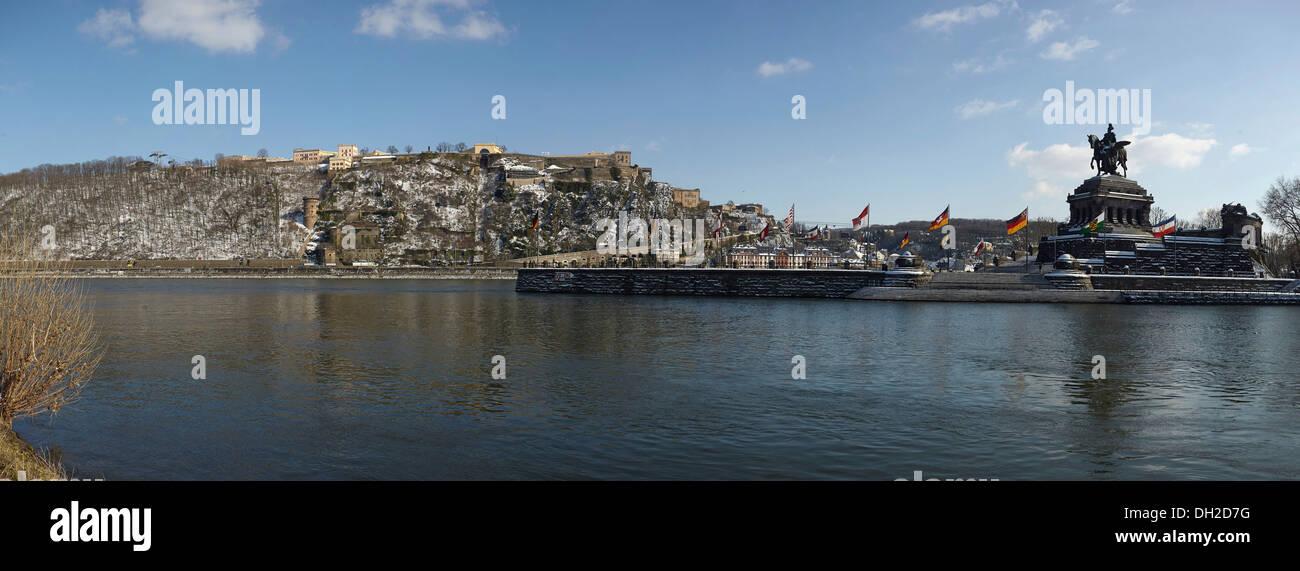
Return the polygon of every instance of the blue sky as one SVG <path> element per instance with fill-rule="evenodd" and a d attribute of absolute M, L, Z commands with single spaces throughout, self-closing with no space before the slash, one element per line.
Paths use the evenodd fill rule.
<path fill-rule="evenodd" d="M 1151 89 L 1151 131 L 1130 146 L 1130 174 L 1156 196 L 1156 204 L 1185 218 L 1224 201 L 1240 201 L 1252 208 L 1277 176 L 1300 176 L 1300 125 L 1296 3 L 1161 2 L 1142 0 L 882 2 L 552 2 L 489 0 L 375 0 L 356 3 L 233 0 L 50 2 L 9 5 L 0 27 L 0 173 L 33 166 L 163 150 L 179 160 L 269 150 L 273 156 L 289 156 L 294 147 L 332 148 L 341 142 L 376 147 L 495 141 L 514 151 L 561 154 L 626 149 L 659 180 L 702 190 L 706 200 L 756 202 L 782 212 L 794 202 L 800 220 L 846 224 L 869 201 L 875 222 L 932 218 L 950 202 L 953 216 L 1010 218 L 1028 204 L 1033 216 L 1065 216 L 1065 196 L 1089 171 L 1085 135 L 1104 133 L 1105 125 L 1049 125 L 1042 120 L 1043 92 L 1073 83 L 1080 89 Z M 245 137 L 232 125 L 154 125 L 152 93 L 179 80 L 188 87 L 261 89 L 261 132 Z M 506 96 L 506 120 L 493 120 L 491 98 Z M 791 118 L 793 95 L 806 98 L 806 120 Z M 1116 125 L 1122 139 L 1133 127 Z"/>

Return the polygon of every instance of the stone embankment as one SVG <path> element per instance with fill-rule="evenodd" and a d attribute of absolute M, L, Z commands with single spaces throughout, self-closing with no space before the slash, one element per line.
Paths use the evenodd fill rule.
<path fill-rule="evenodd" d="M 1288 289 L 1295 291 L 1295 281 L 1283 279 L 1132 275 L 1088 275 L 1086 288 L 1069 289 L 1039 273 L 952 272 L 935 274 L 909 271 L 729 269 L 585 268 L 560 269 L 520 268 L 515 290 L 522 292 L 572 293 L 586 294 L 803 297 L 888 301 L 943 301 L 966 302 L 1234 304 L 1300 304 L 1300 293 L 1283 293 Z"/>

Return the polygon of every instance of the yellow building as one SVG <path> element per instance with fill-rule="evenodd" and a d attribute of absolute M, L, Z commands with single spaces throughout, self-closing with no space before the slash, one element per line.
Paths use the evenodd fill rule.
<path fill-rule="evenodd" d="M 355 159 L 358 154 L 358 147 L 355 145 L 346 145 L 340 144 L 338 147 L 337 156 L 349 160 L 349 161 Z"/>
<path fill-rule="evenodd" d="M 301 164 L 318 164 L 323 160 L 335 155 L 336 153 L 319 149 L 294 149 L 293 162 Z"/>
<path fill-rule="evenodd" d="M 349 169 L 353 164 L 353 160 L 350 158 L 345 158 L 341 156 L 331 156 L 329 160 L 328 172 L 336 172 Z"/>
<path fill-rule="evenodd" d="M 505 153 L 503 149 L 494 143 L 476 143 L 473 147 L 473 154 L 500 154 Z"/>
<path fill-rule="evenodd" d="M 673 202 L 681 206 L 689 208 L 695 208 L 699 206 L 700 202 L 700 189 L 684 189 L 675 187 L 671 189 Z"/>

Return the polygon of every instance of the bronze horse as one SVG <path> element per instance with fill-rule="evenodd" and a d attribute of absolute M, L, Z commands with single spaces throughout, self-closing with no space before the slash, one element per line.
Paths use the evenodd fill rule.
<path fill-rule="evenodd" d="M 1127 155 L 1125 147 L 1131 142 L 1127 141 L 1119 141 L 1109 148 L 1105 146 L 1101 139 L 1089 133 L 1088 140 L 1093 152 L 1093 156 L 1089 166 L 1098 168 L 1098 176 L 1104 172 L 1114 175 L 1119 175 L 1116 168 L 1122 168 L 1124 172 L 1123 176 L 1127 176 Z"/>

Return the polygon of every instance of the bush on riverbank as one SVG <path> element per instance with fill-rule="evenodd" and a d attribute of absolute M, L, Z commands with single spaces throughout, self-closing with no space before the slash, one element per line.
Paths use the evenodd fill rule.
<path fill-rule="evenodd" d="M 0 236 L 0 471 L 0 475 L 14 477 L 18 469 L 28 471 L 29 477 L 41 477 L 59 473 L 57 463 L 40 457 L 11 431 L 14 419 L 55 412 L 75 400 L 84 384 L 88 382 L 102 355 L 91 314 L 81 293 L 68 279 L 59 275 L 57 263 L 43 260 L 44 250 L 37 239 L 43 234 L 33 231 Z"/>

